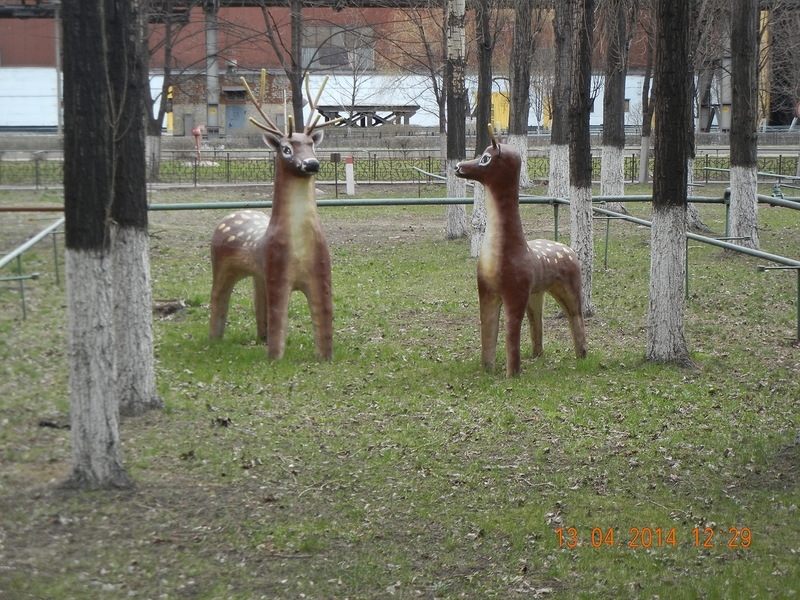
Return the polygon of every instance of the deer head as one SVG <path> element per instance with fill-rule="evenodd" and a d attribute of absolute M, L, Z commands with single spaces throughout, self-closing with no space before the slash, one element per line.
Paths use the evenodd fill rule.
<path fill-rule="evenodd" d="M 461 162 L 456 165 L 455 173 L 458 177 L 476 181 L 488 188 L 499 189 L 505 188 L 512 191 L 512 195 L 518 196 L 518 184 L 521 165 L 521 159 L 519 153 L 512 147 L 502 143 L 495 137 L 493 125 L 488 125 L 492 144 L 487 147 L 482 155 L 474 160 Z"/>
<path fill-rule="evenodd" d="M 260 97 L 256 98 L 243 76 L 241 80 L 251 102 L 263 119 L 263 123 L 251 117 L 249 121 L 264 131 L 262 138 L 265 144 L 276 151 L 277 162 L 276 177 L 282 172 L 297 177 L 309 177 L 319 172 L 320 164 L 316 156 L 316 146 L 322 142 L 323 138 L 322 128 L 340 122 L 341 118 L 318 125 L 321 115 L 315 113 L 318 103 L 327 81 L 326 76 L 313 102 L 310 95 L 308 75 L 305 79 L 305 85 L 310 111 L 302 132 L 294 130 L 293 117 L 289 114 L 286 133 L 281 131 L 263 110 L 266 71 L 262 69 Z"/>

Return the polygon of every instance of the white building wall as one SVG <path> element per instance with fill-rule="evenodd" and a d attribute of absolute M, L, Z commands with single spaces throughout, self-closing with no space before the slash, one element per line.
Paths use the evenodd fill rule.
<path fill-rule="evenodd" d="M 57 80 L 56 68 L 0 68 L 0 126 L 33 127 L 57 126 L 58 119 Z"/>
<path fill-rule="evenodd" d="M 335 74 L 330 76 L 319 103 L 325 105 L 350 106 L 354 104 L 417 105 L 421 107 L 411 121 L 412 125 L 434 127 L 438 126 L 438 108 L 428 77 L 412 75 L 400 76 Z M 53 127 L 57 125 L 56 71 L 52 68 L 0 68 L 0 127 Z M 640 75 L 629 75 L 626 84 L 626 97 L 630 102 L 625 118 L 626 125 L 641 125 L 641 89 L 644 78 Z M 591 91 L 595 94 L 594 109 L 590 116 L 590 126 L 601 126 L 603 121 L 603 92 L 602 77 L 594 77 Z M 155 75 L 151 80 L 151 92 L 154 97 L 159 95 L 163 78 Z M 318 90 L 324 75 L 311 75 L 309 83 L 313 95 Z M 471 90 L 477 89 L 476 81 L 472 78 L 467 80 L 468 96 L 472 97 Z M 532 109 L 529 119 L 530 126 L 539 124 Z M 506 91 L 495 84 L 493 91 Z"/>
<path fill-rule="evenodd" d="M 20 68 L 5 67 L 0 69 L 0 127 L 57 127 L 59 104 L 57 96 L 57 72 L 55 68 L 31 67 Z M 163 77 L 157 76 L 150 79 L 151 93 L 155 96 L 160 93 Z"/>

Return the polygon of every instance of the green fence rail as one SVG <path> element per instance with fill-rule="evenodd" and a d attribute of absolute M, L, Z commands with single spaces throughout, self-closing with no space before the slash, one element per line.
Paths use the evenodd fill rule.
<path fill-rule="evenodd" d="M 762 266 L 757 270 L 764 272 L 779 269 L 795 269 L 798 274 L 797 297 L 797 339 L 800 340 L 800 261 L 795 260 L 734 244 L 729 241 L 727 230 L 728 220 L 726 216 L 726 239 L 717 239 L 688 232 L 685 239 L 696 241 L 763 259 L 781 266 Z M 317 200 L 317 206 L 324 207 L 364 206 L 380 206 L 461 205 L 473 204 L 472 198 L 394 198 L 372 199 L 342 198 Z M 642 195 L 638 196 L 601 196 L 593 198 L 593 211 L 606 220 L 605 257 L 606 265 L 609 240 L 610 220 L 624 220 L 651 228 L 651 222 L 639 218 L 609 210 L 599 205 L 608 202 L 652 202 L 652 196 Z M 149 211 L 206 210 L 267 209 L 272 207 L 272 201 L 261 201 L 241 202 L 177 203 L 150 204 Z M 521 196 L 520 204 L 552 205 L 554 213 L 554 238 L 558 239 L 559 206 L 569 204 L 569 199 L 539 196 Z M 0 268 L 19 257 L 28 249 L 62 225 L 65 219 L 61 218 L 50 226 L 0 260 Z M 794 209 L 800 209 L 800 199 L 788 199 L 758 195 L 759 201 Z M 724 204 L 729 207 L 729 193 L 721 198 L 689 196 L 688 202 Z M 688 297 L 689 281 L 689 268 L 687 251 L 686 276 L 686 292 Z M 19 274 L 12 279 L 21 279 L 21 263 L 18 267 Z M 52 211 L 61 211 L 64 207 L 51 207 Z M 14 210 L 25 210 L 24 206 Z M 25 311 L 23 294 L 23 316 Z M 58 262 L 56 257 L 56 271 Z M 23 278 L 36 278 L 31 276 Z"/>

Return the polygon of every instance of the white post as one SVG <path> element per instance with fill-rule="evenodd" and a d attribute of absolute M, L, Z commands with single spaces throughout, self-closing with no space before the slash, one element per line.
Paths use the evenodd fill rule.
<path fill-rule="evenodd" d="M 354 159 L 351 155 L 345 158 L 346 193 L 349 197 L 355 195 L 354 167 Z"/>

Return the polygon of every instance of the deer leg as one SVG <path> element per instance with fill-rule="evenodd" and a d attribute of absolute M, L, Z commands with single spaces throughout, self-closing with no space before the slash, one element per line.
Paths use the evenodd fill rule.
<path fill-rule="evenodd" d="M 263 277 L 253 277 L 253 287 L 254 309 L 256 321 L 258 339 L 264 341 L 268 341 L 268 309 L 266 283 Z"/>
<path fill-rule="evenodd" d="M 216 270 L 213 274 L 212 279 L 212 286 L 210 302 L 211 306 L 210 317 L 210 330 L 209 337 L 212 339 L 221 339 L 224 333 L 231 294 L 235 284 L 240 278 L 240 277 Z"/>
<path fill-rule="evenodd" d="M 494 370 L 499 323 L 500 311 L 502 303 L 500 296 L 486 291 L 482 291 L 479 296 L 481 331 L 481 347 L 482 363 L 483 367 L 490 371 Z"/>
<path fill-rule="evenodd" d="M 582 312 L 579 312 L 574 315 L 569 316 L 568 318 L 572 334 L 575 353 L 577 358 L 585 358 L 587 354 L 585 332 L 584 318 Z"/>
<path fill-rule="evenodd" d="M 535 359 L 543 353 L 543 314 L 544 292 L 531 294 L 526 308 L 532 345 L 532 354 Z"/>
<path fill-rule="evenodd" d="M 505 338 L 507 363 L 506 368 L 506 372 L 507 376 L 513 376 L 519 374 L 521 367 L 520 342 L 521 342 L 521 327 L 526 305 L 517 298 L 505 299 Z"/>
<path fill-rule="evenodd" d="M 554 286 L 549 292 L 554 299 L 558 302 L 568 319 L 573 341 L 574 350 L 577 358 L 585 358 L 587 353 L 586 346 L 584 318 L 581 303 L 580 285 L 568 287 L 566 286 Z"/>
<path fill-rule="evenodd" d="M 333 312 L 330 282 L 321 278 L 312 282 L 308 289 L 304 291 L 308 302 L 314 330 L 316 353 L 319 359 L 326 360 L 332 359 Z"/>
<path fill-rule="evenodd" d="M 267 293 L 267 326 L 268 332 L 267 337 L 268 355 L 269 359 L 282 359 L 285 350 L 288 316 L 288 310 L 290 295 L 292 290 L 288 283 L 283 281 L 278 285 L 268 286 Z"/>

